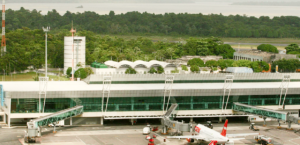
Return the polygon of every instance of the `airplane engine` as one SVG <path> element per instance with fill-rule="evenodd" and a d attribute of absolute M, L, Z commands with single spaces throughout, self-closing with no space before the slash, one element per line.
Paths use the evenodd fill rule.
<path fill-rule="evenodd" d="M 194 139 L 187 138 L 186 140 L 191 143 L 195 142 L 194 141 Z"/>

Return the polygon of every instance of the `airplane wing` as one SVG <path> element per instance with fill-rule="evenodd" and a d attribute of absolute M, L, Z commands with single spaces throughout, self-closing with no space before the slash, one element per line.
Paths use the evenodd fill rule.
<path fill-rule="evenodd" d="M 246 138 L 232 138 L 229 140 L 233 141 L 238 140 L 242 140 Z"/>
<path fill-rule="evenodd" d="M 167 136 L 167 138 L 171 138 L 184 139 L 191 139 L 202 140 L 206 140 L 206 138 L 198 135 L 194 136 Z"/>
<path fill-rule="evenodd" d="M 259 135 L 259 133 L 246 133 L 244 134 L 229 134 L 225 135 L 229 138 L 236 137 L 242 137 L 254 135 Z"/>

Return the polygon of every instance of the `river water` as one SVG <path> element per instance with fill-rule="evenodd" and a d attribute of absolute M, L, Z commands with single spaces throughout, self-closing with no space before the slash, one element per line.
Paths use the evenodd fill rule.
<path fill-rule="evenodd" d="M 300 16 L 299 7 L 287 6 L 246 6 L 232 5 L 228 2 L 198 2 L 196 3 L 81 3 L 20 3 L 10 3 L 6 4 L 6 8 L 9 9 L 18 10 L 22 7 L 31 10 L 35 9 L 39 11 L 43 14 L 47 14 L 47 11 L 52 11 L 50 10 L 55 9 L 62 15 L 67 11 L 74 12 L 74 13 L 78 12 L 91 11 L 95 12 L 99 14 L 108 14 L 111 9 L 117 14 L 133 11 L 145 12 L 159 14 L 163 14 L 167 12 L 182 13 L 186 13 L 218 14 L 222 13 L 224 15 L 237 15 L 235 14 L 243 15 L 259 17 L 260 16 L 268 16 L 272 17 L 277 16 Z M 81 5 L 84 7 L 82 8 L 75 8 Z"/>

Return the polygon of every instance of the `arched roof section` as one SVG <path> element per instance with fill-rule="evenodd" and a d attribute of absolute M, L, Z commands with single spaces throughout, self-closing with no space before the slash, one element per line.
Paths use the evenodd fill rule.
<path fill-rule="evenodd" d="M 119 63 L 114 61 L 109 60 L 111 61 L 106 61 L 104 64 L 108 66 L 115 67 L 117 67 Z"/>
<path fill-rule="evenodd" d="M 155 60 L 151 60 L 149 63 L 153 64 L 151 66 L 155 64 L 157 64 L 163 67 L 164 68 L 169 64 L 171 63 L 168 63 L 160 61 Z"/>
<path fill-rule="evenodd" d="M 176 67 L 176 65 L 175 64 L 167 63 L 168 64 L 164 67 Z"/>
<path fill-rule="evenodd" d="M 132 68 L 136 67 L 135 66 L 135 64 L 133 62 L 125 60 L 119 62 L 119 67 L 118 68 L 123 65 L 127 65 L 131 67 Z"/>
<path fill-rule="evenodd" d="M 161 64 L 155 63 L 151 64 L 148 68 L 150 68 L 156 65 L 158 65 L 164 68 Z"/>
<path fill-rule="evenodd" d="M 120 67 L 125 65 L 131 67 L 131 68 L 135 68 L 137 66 L 142 65 L 146 67 L 147 68 L 151 68 L 153 66 L 158 65 L 164 68 L 170 66 L 168 67 L 175 66 L 174 64 L 164 62 L 155 60 L 152 60 L 148 62 L 142 60 L 138 60 L 134 62 L 129 61 L 125 60 L 119 62 L 111 61 L 107 61 L 103 64 L 116 68 L 120 68 Z"/>
<path fill-rule="evenodd" d="M 149 62 L 144 61 L 140 60 L 138 60 L 134 62 L 135 66 L 135 67 L 139 65 L 142 65 L 146 67 L 147 68 L 149 68 L 149 64 L 150 66 Z"/>

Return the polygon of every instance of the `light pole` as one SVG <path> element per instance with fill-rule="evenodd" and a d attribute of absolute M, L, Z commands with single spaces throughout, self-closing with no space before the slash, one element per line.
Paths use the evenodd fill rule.
<path fill-rule="evenodd" d="M 50 30 L 50 27 L 49 27 L 44 28 L 43 26 L 43 30 L 45 33 L 45 76 L 47 79 L 47 34 Z"/>

